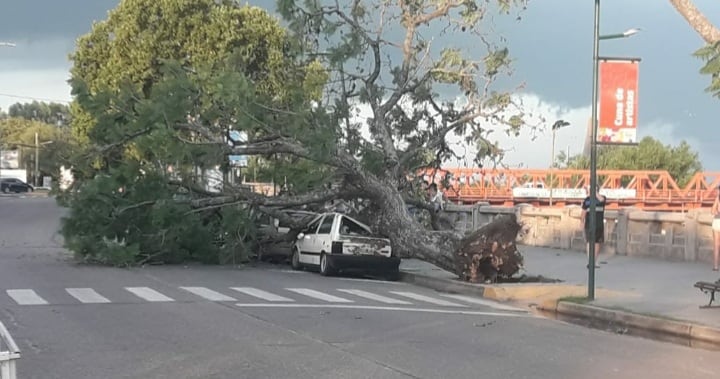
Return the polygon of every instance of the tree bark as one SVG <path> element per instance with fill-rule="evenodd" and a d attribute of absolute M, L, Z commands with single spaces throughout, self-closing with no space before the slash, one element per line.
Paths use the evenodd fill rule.
<path fill-rule="evenodd" d="M 685 19 L 690 25 L 703 39 L 708 44 L 714 43 L 720 41 L 720 29 L 713 25 L 694 4 L 691 0 L 670 0 L 670 2 L 675 8 Z"/>
<path fill-rule="evenodd" d="M 508 278 L 518 272 L 523 263 L 523 258 L 517 250 L 515 242 L 521 227 L 514 215 L 499 218 L 466 236 L 454 230 L 429 231 L 409 215 L 406 204 L 399 191 L 390 186 L 372 185 L 370 187 L 376 197 L 374 202 L 375 206 L 371 216 L 373 227 L 384 234 L 391 240 L 393 249 L 401 258 L 416 258 L 433 264 L 445 270 L 456 274 L 462 280 L 474 282 L 493 282 L 500 278 Z"/>

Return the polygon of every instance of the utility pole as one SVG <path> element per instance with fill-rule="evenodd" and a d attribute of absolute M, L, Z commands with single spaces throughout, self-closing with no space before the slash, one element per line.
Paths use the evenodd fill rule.
<path fill-rule="evenodd" d="M 623 38 L 630 37 L 638 33 L 641 29 L 635 28 L 629 29 L 623 33 L 619 33 L 606 35 L 600 35 L 600 0 L 594 0 L 593 66 L 591 117 L 590 164 L 589 175 L 590 173 L 589 203 L 589 211 L 586 217 L 590 217 L 589 222 L 589 241 L 592 241 L 588 245 L 588 293 L 587 297 L 590 301 L 595 299 L 595 237 L 597 225 L 596 215 L 598 187 L 597 179 L 597 155 L 598 109 L 599 65 L 600 60 L 599 51 L 599 44 L 600 40 Z"/>
<path fill-rule="evenodd" d="M 35 134 L 35 187 L 39 187 L 40 186 L 39 179 L 39 136 L 37 132 Z"/>
<path fill-rule="evenodd" d="M 549 198 L 549 206 L 553 205 L 554 172 L 555 158 L 555 147 L 556 131 L 561 128 L 570 125 L 570 123 L 566 121 L 562 120 L 558 120 L 551 126 L 552 134 L 551 161 L 550 172 L 550 176 L 549 191 L 550 189 Z"/>
<path fill-rule="evenodd" d="M 15 43 L 0 41 L 0 47 L 16 47 L 16 45 Z M 2 153 L 2 142 L 0 139 L 0 155 L 1 157 Z M 0 170 L 2 169 L 2 158 L 0 157 Z M 2 177 L 1 172 L 1 170 L 0 173 L 0 178 Z"/>

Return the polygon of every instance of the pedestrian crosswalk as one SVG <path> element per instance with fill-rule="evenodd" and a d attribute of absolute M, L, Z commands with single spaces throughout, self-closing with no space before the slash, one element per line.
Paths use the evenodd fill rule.
<path fill-rule="evenodd" d="M 385 291 L 378 289 L 372 292 L 364 289 L 348 288 L 325 288 L 321 289 L 303 288 L 285 288 L 263 289 L 251 287 L 240 287 L 212 288 L 198 286 L 182 286 L 157 289 L 146 287 L 122 287 L 120 292 L 117 288 L 108 288 L 101 290 L 90 288 L 64 288 L 62 296 L 58 290 L 12 289 L 4 290 L 8 297 L 18 305 L 27 306 L 52 305 L 128 303 L 164 303 L 198 301 L 223 302 L 241 302 L 248 304 L 251 300 L 272 303 L 344 304 L 375 303 L 382 305 L 405 306 L 424 306 L 428 305 L 459 308 L 474 307 L 479 305 L 506 310 L 519 310 L 514 308 L 486 300 L 466 296 L 437 293 L 426 294 L 408 291 Z"/>

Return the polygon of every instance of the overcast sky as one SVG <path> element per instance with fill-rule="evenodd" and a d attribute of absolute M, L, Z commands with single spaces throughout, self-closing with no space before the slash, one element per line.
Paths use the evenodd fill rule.
<path fill-rule="evenodd" d="M 705 170 L 720 170 L 720 141 L 717 122 L 720 118 L 720 101 L 704 93 L 710 79 L 697 73 L 702 63 L 691 55 L 703 42 L 666 0 L 602 0 L 601 34 L 621 32 L 634 26 L 644 30 L 632 38 L 601 42 L 601 55 L 641 57 L 638 124 L 640 136 L 651 135 L 673 145 L 686 139 L 701 155 Z M 562 117 L 573 125 L 557 133 L 557 150 L 570 149 L 571 154 L 580 153 L 590 110 L 592 62 L 593 0 L 531 0 L 521 22 L 508 19 L 496 27 L 507 38 L 515 68 L 514 81 L 526 83 L 523 94 L 527 106 L 544 115 L 550 123 Z M 3 0 L 0 15 L 0 41 L 18 43 L 16 48 L 0 47 L 0 108 L 5 109 L 14 102 L 31 100 L 70 101 L 69 87 L 66 82 L 70 65 L 68 58 L 77 37 L 89 31 L 93 22 L 105 18 L 108 10 L 116 6 L 120 0 Z M 502 138 L 501 142 L 512 151 L 506 161 L 513 166 L 543 168 L 549 166 L 551 153 L 549 133 L 542 134 L 529 145 L 530 137 L 527 133 L 518 139 Z M 714 22 L 720 26 L 720 0 L 695 0 L 696 5 Z M 274 11 L 274 0 L 248 0 L 249 4 L 261 6 Z"/>

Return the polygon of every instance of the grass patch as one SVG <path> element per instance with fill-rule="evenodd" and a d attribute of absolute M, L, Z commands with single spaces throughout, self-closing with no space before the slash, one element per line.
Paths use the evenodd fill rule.
<path fill-rule="evenodd" d="M 558 302 L 566 302 L 578 304 L 588 304 L 591 302 L 587 297 L 573 296 L 569 296 L 567 297 L 563 297 L 559 299 L 558 298 Z"/>

